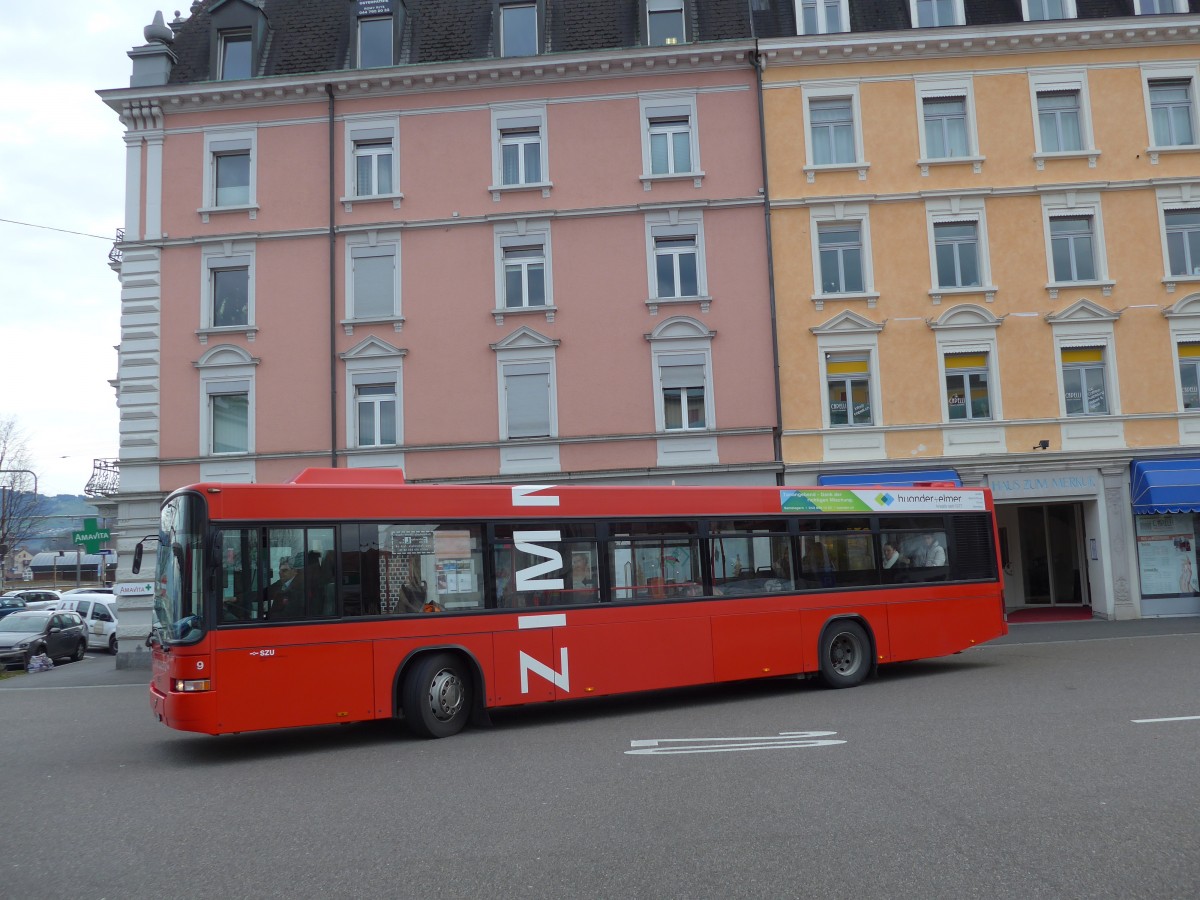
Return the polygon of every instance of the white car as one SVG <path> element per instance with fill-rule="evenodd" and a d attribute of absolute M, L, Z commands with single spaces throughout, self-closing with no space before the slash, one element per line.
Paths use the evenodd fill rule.
<path fill-rule="evenodd" d="M 117 599 L 111 594 L 78 592 L 68 594 L 61 599 L 55 608 L 59 610 L 68 610 L 77 612 L 87 627 L 89 649 L 106 649 L 112 654 L 116 654 L 118 645 L 117 632 Z"/>
<path fill-rule="evenodd" d="M 61 600 L 61 593 L 55 590 L 43 589 L 21 589 L 6 592 L 5 596 L 13 596 L 20 597 L 25 603 L 26 609 L 34 610 L 51 608 L 57 605 Z"/>

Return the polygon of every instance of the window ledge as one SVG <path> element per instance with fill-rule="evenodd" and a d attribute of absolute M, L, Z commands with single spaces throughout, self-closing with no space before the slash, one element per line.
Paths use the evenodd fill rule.
<path fill-rule="evenodd" d="M 239 335 L 243 335 L 248 342 L 254 342 L 258 330 L 256 325 L 200 328 L 195 332 L 201 345 L 206 345 L 210 337 L 217 337 Z"/>
<path fill-rule="evenodd" d="M 859 180 L 864 182 L 871 164 L 864 162 L 857 162 L 859 163 L 807 165 L 803 167 L 808 183 L 814 183 L 816 174 L 820 172 L 830 172 L 857 171 Z"/>
<path fill-rule="evenodd" d="M 502 325 L 506 316 L 515 315 L 544 314 L 548 323 L 554 322 L 557 311 L 557 307 L 553 305 L 536 306 L 505 308 L 497 308 L 492 310 L 496 325 Z"/>
<path fill-rule="evenodd" d="M 1152 165 L 1157 165 L 1161 154 L 1168 154 L 1195 153 L 1200 151 L 1200 144 L 1193 144 L 1189 145 L 1166 146 L 1160 147 L 1151 147 L 1146 150 Z"/>
<path fill-rule="evenodd" d="M 1046 285 L 1050 300 L 1056 300 L 1061 290 L 1070 290 L 1082 288 L 1091 288 L 1100 287 L 1104 297 L 1111 296 L 1115 281 L 1109 280 L 1090 280 L 1074 282 L 1053 282 Z"/>
<path fill-rule="evenodd" d="M 646 301 L 647 308 L 651 315 L 658 315 L 659 306 L 671 306 L 697 304 L 700 308 L 700 312 L 708 313 L 713 297 L 705 295 L 700 295 L 689 297 L 651 298 Z"/>
<path fill-rule="evenodd" d="M 510 193 L 533 191 L 541 191 L 542 198 L 549 198 L 554 183 L 548 182 L 542 182 L 508 185 L 492 185 L 487 188 L 492 195 L 493 202 L 498 202 L 503 194 Z"/>
<path fill-rule="evenodd" d="M 1195 284 L 1200 283 L 1200 270 L 1192 275 L 1170 275 L 1163 278 L 1162 282 L 1166 288 L 1168 293 L 1173 293 L 1178 283 L 1189 284 Z"/>
<path fill-rule="evenodd" d="M 1040 152 L 1032 155 L 1038 171 L 1044 170 L 1046 160 L 1066 160 L 1087 158 L 1089 168 L 1095 168 L 1101 151 L 1094 149 L 1087 150 L 1048 152 Z"/>
<path fill-rule="evenodd" d="M 405 321 L 404 316 L 395 316 L 391 317 L 363 318 L 344 319 L 340 322 L 346 335 L 353 335 L 355 326 L 366 326 L 380 324 L 392 324 L 395 332 L 401 332 Z"/>
<path fill-rule="evenodd" d="M 655 182 L 670 182 L 692 180 L 694 188 L 701 188 L 703 180 L 706 174 L 704 171 L 692 171 L 694 172 L 670 173 L 657 174 L 643 173 L 640 178 L 645 191 L 651 191 Z"/>
<path fill-rule="evenodd" d="M 857 292 L 853 293 L 838 293 L 816 294 L 811 297 L 815 310 L 822 311 L 825 303 L 835 301 L 866 301 L 868 309 L 875 308 L 880 295 L 876 292 Z"/>
<path fill-rule="evenodd" d="M 400 209 L 404 193 L 394 193 L 357 196 L 347 196 L 339 199 L 343 206 L 346 213 L 352 212 L 354 203 L 367 203 L 391 200 L 394 209 Z"/>
<path fill-rule="evenodd" d="M 971 165 L 974 174 L 980 174 L 983 162 L 987 159 L 983 156 L 964 156 L 960 157 L 924 158 L 918 160 L 917 164 L 920 168 L 922 176 L 928 176 L 930 166 Z"/>
<path fill-rule="evenodd" d="M 993 302 L 998 288 L 992 284 L 984 286 L 948 287 L 936 287 L 930 290 L 929 295 L 934 305 L 940 305 L 943 296 L 949 295 L 954 296 L 974 295 L 983 294 L 986 303 Z"/>
<path fill-rule="evenodd" d="M 202 218 L 202 222 L 206 224 L 209 223 L 211 215 L 232 213 L 247 212 L 250 220 L 255 220 L 260 207 L 256 204 L 246 204 L 242 205 L 237 205 L 213 207 L 203 207 L 196 209 Z"/>

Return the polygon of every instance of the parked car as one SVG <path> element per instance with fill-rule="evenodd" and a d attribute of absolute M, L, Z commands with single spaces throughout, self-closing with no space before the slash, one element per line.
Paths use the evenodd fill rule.
<path fill-rule="evenodd" d="M 25 602 L 21 597 L 5 595 L 0 597 L 0 618 L 15 612 L 26 609 Z"/>
<path fill-rule="evenodd" d="M 67 610 L 75 612 L 82 618 L 87 628 L 89 649 L 106 649 L 114 655 L 117 651 L 117 600 L 113 595 L 100 593 L 68 592 L 55 608 L 59 610 Z"/>
<path fill-rule="evenodd" d="M 86 593 L 100 593 L 109 595 L 113 595 L 115 591 L 113 587 L 94 586 L 90 587 L 83 587 L 71 589 L 61 592 L 64 597 L 71 594 Z"/>
<path fill-rule="evenodd" d="M 7 592 L 4 596 L 13 597 L 18 597 L 24 601 L 27 609 L 47 609 L 57 604 L 61 599 L 61 593 L 55 590 L 43 589 L 22 589 Z"/>
<path fill-rule="evenodd" d="M 86 626 L 78 614 L 70 611 L 48 610 L 23 610 L 0 619 L 0 664 L 5 668 L 12 666 L 28 667 L 31 657 L 43 653 L 52 659 L 68 657 L 76 661 L 84 659 L 87 648 Z"/>

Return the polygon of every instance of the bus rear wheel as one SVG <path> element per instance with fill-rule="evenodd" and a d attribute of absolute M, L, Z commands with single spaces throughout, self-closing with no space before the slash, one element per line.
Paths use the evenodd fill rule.
<path fill-rule="evenodd" d="M 822 634 L 819 647 L 820 673 L 827 686 L 834 688 L 845 688 L 860 684 L 870 671 L 870 644 L 866 631 L 856 622 L 849 620 L 839 620 L 827 625 Z"/>
<path fill-rule="evenodd" d="M 439 738 L 451 736 L 461 731 L 465 726 L 471 711 L 471 677 L 462 658 L 450 653 L 435 653 L 419 659 L 403 681 L 401 705 L 408 726 L 418 737 Z"/>

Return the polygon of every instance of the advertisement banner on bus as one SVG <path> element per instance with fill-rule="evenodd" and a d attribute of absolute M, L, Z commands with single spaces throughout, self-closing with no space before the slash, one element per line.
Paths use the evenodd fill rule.
<path fill-rule="evenodd" d="M 785 512 L 892 512 L 941 511 L 982 511 L 986 509 L 984 494 L 979 491 L 950 491 L 935 489 L 888 488 L 879 489 L 781 489 L 781 510 Z"/>

